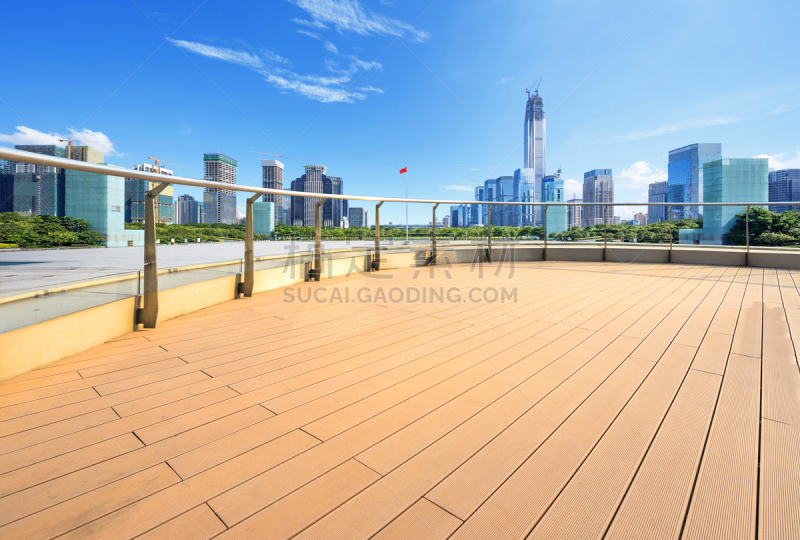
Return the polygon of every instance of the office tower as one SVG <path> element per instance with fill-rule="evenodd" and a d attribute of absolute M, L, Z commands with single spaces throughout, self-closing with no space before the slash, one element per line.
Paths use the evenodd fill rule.
<path fill-rule="evenodd" d="M 449 228 L 451 225 L 451 220 L 449 215 L 445 215 L 442 219 L 442 227 L 445 228 Z"/>
<path fill-rule="evenodd" d="M 11 171 L 11 162 L 0 159 L 0 213 L 5 212 L 13 212 L 13 175 Z"/>
<path fill-rule="evenodd" d="M 582 206 L 567 206 L 568 218 L 568 227 L 582 227 L 582 222 L 581 218 L 582 214 Z M 584 201 L 582 199 L 574 198 L 566 201 L 572 203 L 581 203 Z"/>
<path fill-rule="evenodd" d="M 633 218 L 633 225 L 644 226 L 648 225 L 648 216 L 646 213 L 638 212 L 639 213 L 634 213 Z"/>
<path fill-rule="evenodd" d="M 495 179 L 487 180 L 484 184 L 484 193 L 487 201 L 499 203 L 514 201 L 514 176 L 502 176 Z M 492 226 L 515 226 L 515 207 L 510 205 L 496 204 L 492 210 Z M 488 223 L 488 206 L 484 205 L 486 214 L 486 218 L 484 224 Z"/>
<path fill-rule="evenodd" d="M 262 160 L 262 187 L 269 189 L 283 190 L 283 177 L 284 165 L 276 159 L 274 160 Z M 274 214 L 274 224 L 283 222 L 283 195 L 263 194 L 262 202 L 273 202 Z"/>
<path fill-rule="evenodd" d="M 65 216 L 65 196 L 66 174 L 64 169 L 18 162 L 10 162 L 11 170 L 13 177 L 13 196 L 12 211 L 27 215 L 51 215 L 61 217 Z M 16 145 L 14 149 L 58 157 L 66 157 L 66 152 L 64 148 L 53 145 Z"/>
<path fill-rule="evenodd" d="M 206 223 L 216 223 L 233 224 L 237 223 L 236 208 L 236 196 L 235 191 L 223 188 L 205 188 L 204 193 L 204 218 Z M 206 154 L 204 156 L 204 179 L 208 181 L 231 184 L 236 184 L 237 161 L 221 153 Z"/>
<path fill-rule="evenodd" d="M 668 202 L 668 181 L 649 183 L 648 196 L 648 202 L 655 203 Z M 669 219 L 669 208 L 666 206 L 649 206 L 647 219 L 648 223 L 655 223 L 665 221 Z"/>
<path fill-rule="evenodd" d="M 668 177 L 668 202 L 702 202 L 703 186 L 703 166 L 705 162 L 721 159 L 721 143 L 701 143 L 686 146 L 669 152 Z M 700 214 L 699 206 L 673 206 L 673 219 L 699 218 Z"/>
<path fill-rule="evenodd" d="M 277 204 L 271 201 L 269 202 L 253 202 L 253 233 L 260 235 L 272 235 L 275 227 L 275 205 Z"/>
<path fill-rule="evenodd" d="M 494 202 L 496 189 L 496 179 L 489 179 L 484 182 L 483 191 L 484 201 L 490 202 Z M 485 227 L 489 224 L 488 217 L 489 205 L 481 205 L 481 210 L 482 222 Z M 492 225 L 496 225 L 496 220 L 494 216 L 494 209 L 492 210 L 493 218 Z"/>
<path fill-rule="evenodd" d="M 144 246 L 144 230 L 125 230 L 124 212 L 126 179 L 116 176 L 67 169 L 65 173 L 66 215 L 75 218 L 82 218 L 90 223 L 90 229 L 101 234 L 103 239 L 101 244 L 108 247 Z"/>
<path fill-rule="evenodd" d="M 304 174 L 292 182 L 290 190 L 308 193 L 332 194 L 343 195 L 343 183 L 341 177 L 331 177 L 326 175 L 327 167 L 320 165 L 306 165 Z M 291 197 L 291 225 L 315 227 L 315 218 L 316 204 L 322 198 Z M 322 206 L 322 225 L 340 227 L 343 216 L 343 199 L 328 199 Z"/>
<path fill-rule="evenodd" d="M 465 228 L 469 227 L 470 205 L 464 204 L 459 205 L 454 205 L 450 207 L 450 226 L 455 227 Z"/>
<path fill-rule="evenodd" d="M 553 202 L 557 202 L 561 203 L 565 202 L 564 191 L 564 183 L 561 177 L 561 169 L 555 175 L 545 176 L 542 181 L 542 203 Z M 548 235 L 552 233 L 560 233 L 564 231 L 568 228 L 568 210 L 566 206 L 550 206 L 547 211 L 546 228 L 546 232 Z"/>
<path fill-rule="evenodd" d="M 349 227 L 368 227 L 367 218 L 367 212 L 361 207 L 349 207 L 348 213 Z"/>
<path fill-rule="evenodd" d="M 200 204 L 195 198 L 189 195 L 180 195 L 175 202 L 174 224 L 200 223 Z"/>
<path fill-rule="evenodd" d="M 769 172 L 769 202 L 795 202 L 800 201 L 800 169 L 784 169 Z M 789 210 L 799 210 L 800 206 L 796 205 L 770 205 L 769 209 L 774 212 L 781 212 Z"/>
<path fill-rule="evenodd" d="M 515 171 L 513 177 L 513 198 L 514 202 L 528 202 L 532 203 L 541 202 L 542 198 L 541 187 L 542 177 L 537 180 L 535 168 L 522 168 Z M 535 226 L 536 222 L 536 206 L 513 206 L 514 218 L 514 226 L 520 227 L 531 226 Z"/>
<path fill-rule="evenodd" d="M 614 191 L 612 169 L 596 169 L 584 173 L 583 194 L 583 199 L 584 203 L 591 203 L 614 202 Z M 604 222 L 604 208 L 607 208 L 605 217 L 606 221 L 613 217 L 613 207 L 595 206 L 584 206 L 581 218 L 583 228 Z"/>
<path fill-rule="evenodd" d="M 767 201 L 769 192 L 769 182 L 768 159 L 764 158 L 740 159 L 722 159 L 705 162 L 703 166 L 703 202 L 752 202 Z M 721 245 L 727 243 L 726 235 L 736 223 L 738 214 L 744 214 L 746 207 L 722 206 L 705 206 L 703 210 L 703 229 L 681 229 L 679 233 L 680 243 L 692 244 Z"/>
<path fill-rule="evenodd" d="M 482 207 L 485 205 L 473 204 L 470 208 L 470 226 L 475 226 L 483 224 L 482 215 Z M 484 201 L 484 187 L 475 187 L 475 201 Z"/>
<path fill-rule="evenodd" d="M 342 222 L 343 222 L 341 226 L 344 228 L 349 227 L 349 200 L 341 200 L 342 216 Z M 345 225 L 345 220 L 347 222 Z"/>
<path fill-rule="evenodd" d="M 145 193 L 149 190 L 154 188 L 160 183 L 151 181 L 132 178 L 125 178 L 124 218 L 126 223 L 145 222 Z M 158 222 L 172 224 L 174 220 L 173 186 L 169 185 L 156 198 L 156 218 Z M 161 166 L 157 168 L 153 164 L 146 163 L 133 165 L 133 170 L 145 172 L 162 174 L 168 176 L 173 176 L 173 171 Z"/>
<path fill-rule="evenodd" d="M 526 105 L 526 110 L 524 128 L 524 161 L 523 168 L 534 170 L 534 186 L 536 202 L 541 201 L 541 183 L 546 173 L 546 122 L 542 99 L 537 89 L 533 95 L 529 95 Z M 542 217 L 541 207 L 534 207 L 534 225 L 540 225 Z"/>
<path fill-rule="evenodd" d="M 67 159 L 87 162 L 101 164 L 105 162 L 104 153 L 89 146 L 67 146 L 65 150 Z"/>

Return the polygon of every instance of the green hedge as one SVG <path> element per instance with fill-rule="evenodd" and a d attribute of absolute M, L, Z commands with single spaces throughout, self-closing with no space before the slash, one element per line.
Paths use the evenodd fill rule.
<path fill-rule="evenodd" d="M 89 230 L 90 224 L 81 218 L 74 219 L 69 217 L 41 216 L 23 217 L 16 213 L 10 213 L 0 213 L 0 243 L 7 244 L 14 244 L 20 247 L 53 247 L 77 245 L 99 245 L 102 240 L 102 236 L 98 232 Z"/>

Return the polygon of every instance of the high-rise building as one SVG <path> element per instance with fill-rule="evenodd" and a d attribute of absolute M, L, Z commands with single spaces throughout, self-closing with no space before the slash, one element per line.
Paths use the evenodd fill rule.
<path fill-rule="evenodd" d="M 66 183 L 66 173 L 64 169 L 18 162 L 10 162 L 11 170 L 13 177 L 13 196 L 12 211 L 27 215 L 49 215 L 61 217 L 65 216 Z M 17 145 L 14 149 L 58 157 L 67 157 L 65 148 L 52 145 Z"/>
<path fill-rule="evenodd" d="M 561 177 L 561 169 L 555 175 L 545 176 L 542 182 L 542 203 L 553 202 L 565 202 L 564 191 L 564 183 Z M 546 230 L 547 234 L 564 232 L 568 227 L 568 208 L 565 206 L 550 206 L 547 211 Z"/>
<path fill-rule="evenodd" d="M 703 202 L 733 202 L 764 201 L 768 199 L 769 183 L 768 158 L 728 159 L 724 158 L 704 163 L 704 171 Z M 689 244 L 721 245 L 726 243 L 726 235 L 736 223 L 737 215 L 744 213 L 746 207 L 722 206 L 705 206 L 703 213 L 703 229 L 680 229 L 680 244 Z"/>
<path fill-rule="evenodd" d="M 644 226 L 648 225 L 648 216 L 646 213 L 638 212 L 639 213 L 634 213 L 633 218 L 633 225 Z"/>
<path fill-rule="evenodd" d="M 499 203 L 510 202 L 514 201 L 514 176 L 502 176 L 495 179 L 485 180 L 483 191 L 485 201 Z M 515 226 L 515 206 L 511 205 L 496 204 L 492 209 L 492 226 Z M 488 225 L 488 205 L 483 205 L 483 224 Z"/>
<path fill-rule="evenodd" d="M 769 172 L 769 202 L 795 202 L 800 201 L 800 169 L 784 169 Z M 769 209 L 774 212 L 781 212 L 789 210 L 796 210 L 800 209 L 799 205 L 770 205 Z"/>
<path fill-rule="evenodd" d="M 567 223 L 569 228 L 574 227 L 582 227 L 582 206 L 574 205 L 576 206 L 568 206 L 567 209 L 568 218 L 567 219 Z M 582 199 L 574 198 L 567 201 L 567 202 L 572 203 L 581 203 L 584 201 Z"/>
<path fill-rule="evenodd" d="M 531 168 L 522 168 L 514 171 L 513 180 L 513 198 L 514 202 L 527 202 L 532 203 L 541 202 L 542 198 L 541 186 L 542 178 L 537 179 L 535 169 Z M 536 206 L 513 206 L 514 218 L 514 227 L 536 226 Z"/>
<path fill-rule="evenodd" d="M 470 205 L 464 204 L 459 205 L 452 205 L 450 208 L 450 226 L 464 228 L 469 227 Z"/>
<path fill-rule="evenodd" d="M 274 208 L 276 203 L 269 201 L 271 202 L 253 202 L 253 233 L 260 235 L 272 235 L 274 231 L 275 225 L 274 216 L 275 218 L 275 212 Z"/>
<path fill-rule="evenodd" d="M 649 184 L 648 195 L 648 202 L 653 203 L 664 203 L 668 202 L 668 181 L 656 182 Z M 649 206 L 647 219 L 648 223 L 655 223 L 665 221 L 669 218 L 669 208 L 666 206 Z"/>
<path fill-rule="evenodd" d="M 125 189 L 124 218 L 126 223 L 145 222 L 145 193 L 157 186 L 158 182 L 144 180 L 133 178 L 125 178 Z M 156 220 L 161 223 L 174 223 L 174 215 L 173 186 L 169 185 L 156 198 Z M 157 167 L 148 163 L 132 165 L 133 170 L 172 176 L 173 171 L 161 166 Z"/>
<path fill-rule="evenodd" d="M 326 175 L 327 167 L 320 165 L 306 165 L 304 174 L 292 182 L 291 187 L 292 191 L 309 193 L 332 194 L 343 195 L 343 183 L 341 177 L 331 177 Z M 316 218 L 316 205 L 322 198 L 291 197 L 291 225 L 302 226 L 315 226 Z M 328 199 L 322 206 L 322 226 L 338 227 L 342 225 L 344 204 L 342 199 Z"/>
<path fill-rule="evenodd" d="M 65 150 L 67 159 L 101 164 L 105 162 L 105 158 L 104 153 L 89 146 L 67 146 Z"/>
<path fill-rule="evenodd" d="M 543 100 L 536 89 L 533 95 L 529 95 L 526 105 L 526 110 L 524 128 L 524 160 L 523 169 L 533 169 L 535 197 L 536 201 L 541 201 L 541 183 L 546 173 L 546 124 Z M 540 225 L 542 217 L 541 206 L 536 206 L 533 212 L 535 225 Z"/>
<path fill-rule="evenodd" d="M 677 203 L 684 202 L 702 202 L 703 186 L 703 163 L 722 158 L 720 143 L 699 143 L 686 146 L 669 152 L 668 177 L 668 201 Z M 673 219 L 699 218 L 700 214 L 700 206 L 673 206 Z"/>
<path fill-rule="evenodd" d="M 208 223 L 216 223 L 233 224 L 237 223 L 236 206 L 236 195 L 234 190 L 222 188 L 205 188 L 204 193 L 203 207 L 204 215 L 204 221 Z M 237 161 L 221 153 L 205 153 L 204 158 L 204 179 L 208 181 L 231 184 L 236 184 Z"/>
<path fill-rule="evenodd" d="M 201 215 L 201 205 L 195 198 L 189 195 L 180 195 L 175 201 L 174 220 L 174 224 L 200 223 Z"/>
<path fill-rule="evenodd" d="M 283 190 L 283 178 L 284 164 L 276 160 L 262 160 L 262 187 L 269 189 Z M 274 213 L 274 224 L 283 222 L 283 195 L 263 194 L 262 202 L 273 202 Z"/>
<path fill-rule="evenodd" d="M 13 212 L 13 189 L 14 185 L 13 180 L 13 176 L 11 168 L 11 162 L 0 159 L 0 212 Z"/>
<path fill-rule="evenodd" d="M 102 245 L 109 247 L 144 246 L 144 230 L 125 230 L 124 223 L 125 179 L 115 176 L 72 170 L 65 171 L 66 215 L 75 218 L 81 218 L 89 222 L 91 230 L 97 231 L 102 237 Z"/>
<path fill-rule="evenodd" d="M 470 208 L 470 226 L 475 226 L 483 224 L 482 217 L 482 207 L 486 205 L 473 204 Z M 484 201 L 484 187 L 475 187 L 475 201 Z"/>
<path fill-rule="evenodd" d="M 449 228 L 451 225 L 451 220 L 449 215 L 444 215 L 442 219 L 442 227 L 445 228 Z"/>
<path fill-rule="evenodd" d="M 611 169 L 596 169 L 584 173 L 583 194 L 583 199 L 584 203 L 608 203 L 614 201 L 614 189 L 613 178 Z M 595 206 L 584 206 L 581 218 L 583 228 L 599 223 L 602 224 L 604 219 L 604 207 L 606 211 L 605 219 L 607 220 L 613 217 L 613 207 Z"/>
<path fill-rule="evenodd" d="M 348 212 L 348 219 L 350 227 L 369 227 L 368 220 L 368 212 L 364 208 L 360 207 L 349 207 Z"/>

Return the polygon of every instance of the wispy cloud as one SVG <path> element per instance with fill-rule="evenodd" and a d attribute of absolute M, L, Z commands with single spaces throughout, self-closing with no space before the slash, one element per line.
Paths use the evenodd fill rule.
<path fill-rule="evenodd" d="M 307 27 L 314 28 L 322 29 L 328 27 L 320 21 L 311 21 L 294 18 L 293 22 Z"/>
<path fill-rule="evenodd" d="M 337 48 L 334 44 L 329 41 L 326 41 L 324 45 L 325 49 L 334 54 L 339 54 L 339 52 Z"/>
<path fill-rule="evenodd" d="M 792 157 L 784 153 L 771 155 L 765 154 L 754 156 L 754 158 L 768 158 L 769 162 L 769 168 L 773 168 L 777 170 L 790 169 L 796 169 L 800 168 L 800 150 Z"/>
<path fill-rule="evenodd" d="M 259 54 L 199 43 L 179 40 L 170 40 L 174 45 L 190 52 L 244 66 L 256 72 L 268 82 L 281 90 L 290 90 L 309 98 L 323 102 L 351 102 L 366 99 L 367 95 L 364 91 L 351 91 L 337 86 L 347 83 L 358 70 L 381 69 L 381 65 L 376 62 L 364 62 L 353 56 L 345 55 L 350 61 L 349 69 L 337 72 L 342 76 L 336 77 L 329 77 L 299 74 L 287 68 L 289 61 L 270 51 Z"/>
<path fill-rule="evenodd" d="M 78 130 L 67 128 L 69 135 L 65 135 L 55 132 L 47 133 L 23 126 L 15 126 L 16 132 L 9 134 L 4 134 L 0 133 L 0 142 L 6 143 L 12 145 L 47 145 L 66 146 L 66 143 L 59 141 L 59 139 L 67 139 L 72 135 L 74 144 L 83 145 L 88 145 L 102 152 L 107 155 L 122 156 L 114 147 L 114 143 L 104 133 L 97 131 L 93 131 L 85 128 Z M 92 141 L 85 143 L 77 141 Z"/>
<path fill-rule="evenodd" d="M 315 39 L 321 39 L 321 35 L 313 32 L 307 31 L 302 29 L 298 29 L 297 32 L 311 37 Z"/>
<path fill-rule="evenodd" d="M 288 0 L 307 12 L 312 17 L 312 21 L 307 21 L 300 19 L 294 19 L 295 23 L 311 26 L 315 24 L 325 27 L 326 23 L 332 25 L 340 32 L 350 31 L 363 35 L 375 34 L 405 37 L 421 42 L 430 38 L 430 34 L 425 31 L 416 29 L 412 25 L 374 12 L 366 8 L 357 0 Z"/>
<path fill-rule="evenodd" d="M 495 82 L 497 83 L 495 84 L 504 84 L 514 79 L 514 77 L 507 77 Z"/>
<path fill-rule="evenodd" d="M 371 86 L 365 86 L 367 87 L 363 87 L 359 88 L 360 91 L 367 92 L 373 92 L 379 94 L 383 94 L 384 90 L 383 89 Z"/>
<path fill-rule="evenodd" d="M 727 124 L 738 122 L 746 118 L 740 117 L 720 117 L 712 119 L 690 120 L 669 124 L 655 129 L 622 135 L 614 136 L 614 140 L 623 142 L 653 137 L 689 129 L 695 129 Z"/>
<path fill-rule="evenodd" d="M 475 186 L 461 185 L 439 185 L 438 188 L 443 189 L 450 191 L 457 191 L 474 192 Z"/>
<path fill-rule="evenodd" d="M 615 187 L 635 189 L 646 189 L 649 184 L 656 182 L 667 181 L 667 174 L 664 170 L 654 166 L 645 161 L 638 161 L 629 167 L 621 169 L 623 170 L 614 176 Z"/>

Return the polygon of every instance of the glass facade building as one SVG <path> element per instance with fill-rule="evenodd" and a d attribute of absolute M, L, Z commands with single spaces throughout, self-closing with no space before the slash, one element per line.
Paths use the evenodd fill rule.
<path fill-rule="evenodd" d="M 800 169 L 784 169 L 784 170 L 769 171 L 769 203 L 792 202 L 800 201 Z M 800 205 L 774 205 L 770 204 L 769 209 L 774 212 L 781 212 L 791 210 L 795 211 L 800 209 Z"/>
<path fill-rule="evenodd" d="M 475 205 L 471 205 L 470 212 L 470 226 L 475 226 L 483 224 L 483 209 L 484 205 L 473 204 Z M 475 187 L 475 201 L 484 201 L 484 187 Z"/>
<path fill-rule="evenodd" d="M 0 212 L 13 212 L 13 175 L 11 171 L 11 162 L 0 159 Z"/>
<path fill-rule="evenodd" d="M 237 224 L 236 196 L 222 190 L 214 189 L 207 189 L 203 194 L 204 199 L 202 207 L 203 213 L 203 222 L 208 223 Z"/>
<path fill-rule="evenodd" d="M 527 202 L 531 203 L 540 202 L 543 195 L 540 187 L 538 194 L 536 187 L 537 182 L 536 178 L 535 169 L 529 168 L 522 168 L 515 171 L 513 177 L 513 187 L 514 195 L 513 200 L 516 202 Z M 531 226 L 535 226 L 536 206 L 514 206 L 514 226 L 520 227 Z"/>
<path fill-rule="evenodd" d="M 261 235 L 272 235 L 274 231 L 275 225 L 274 217 L 275 215 L 275 203 L 271 202 L 253 202 L 253 233 Z"/>
<path fill-rule="evenodd" d="M 648 193 L 648 202 L 655 203 L 663 202 L 664 203 L 668 202 L 668 181 L 658 182 L 649 184 Z M 653 223 L 665 221 L 669 218 L 669 208 L 666 206 L 650 206 L 648 209 L 648 223 Z"/>
<path fill-rule="evenodd" d="M 139 222 L 145 222 L 145 193 L 149 190 L 154 188 L 159 183 L 139 179 L 125 178 L 125 194 L 124 217 L 126 223 Z M 170 224 L 174 223 L 174 213 L 173 186 L 167 186 L 156 198 L 157 222 Z M 156 167 L 150 164 L 133 164 L 133 170 L 146 172 L 163 174 L 169 176 L 173 175 L 172 171 L 163 167 Z"/>
<path fill-rule="evenodd" d="M 368 212 L 362 207 L 349 207 L 348 211 L 349 227 L 369 227 L 368 220 Z"/>
<path fill-rule="evenodd" d="M 584 203 L 591 203 L 614 202 L 614 189 L 612 169 L 596 169 L 584 173 L 583 192 L 583 199 Z M 613 207 L 595 206 L 584 206 L 582 210 L 582 226 L 585 228 L 597 224 L 602 224 L 604 219 L 604 208 L 606 208 L 605 215 L 606 220 L 613 218 Z"/>
<path fill-rule="evenodd" d="M 703 167 L 706 162 L 722 159 L 721 144 L 717 143 L 699 143 L 686 146 L 669 152 L 668 175 L 668 202 L 702 202 L 704 191 Z M 673 219 L 700 218 L 700 206 L 673 206 Z"/>
<path fill-rule="evenodd" d="M 65 216 L 66 190 L 66 173 L 64 169 L 18 162 L 10 162 L 11 170 L 13 177 L 13 206 L 12 211 L 27 215 L 51 215 L 61 217 Z M 66 158 L 65 148 L 52 145 L 16 145 L 15 149 L 45 155 Z"/>
<path fill-rule="evenodd" d="M 202 205 L 193 197 L 189 195 L 181 195 L 175 200 L 174 219 L 174 224 L 201 223 L 201 217 L 200 213 Z"/>
<path fill-rule="evenodd" d="M 339 195 L 343 194 L 343 182 L 341 177 L 326 176 L 327 167 L 320 165 L 307 165 L 302 176 L 292 181 L 291 190 L 306 193 L 335 194 Z M 299 226 L 314 227 L 316 220 L 316 204 L 322 198 L 291 197 L 291 225 Z M 336 227 L 341 227 L 345 216 L 346 201 L 339 199 L 329 199 L 322 204 L 321 218 L 323 226 Z"/>
<path fill-rule="evenodd" d="M 450 208 L 450 224 L 449 226 L 454 228 L 459 227 L 464 228 L 469 227 L 469 219 L 471 207 L 473 205 L 462 204 L 460 205 L 452 205 Z"/>
<path fill-rule="evenodd" d="M 262 160 L 262 187 L 269 189 L 283 190 L 283 178 L 284 164 L 276 160 Z M 274 216 L 274 223 L 283 223 L 283 208 L 282 195 L 268 194 L 263 195 L 262 202 L 273 202 Z"/>
<path fill-rule="evenodd" d="M 703 202 L 729 202 L 762 201 L 768 200 L 769 185 L 768 158 L 754 158 L 752 159 L 720 159 L 704 163 L 704 179 Z M 715 207 L 705 206 L 703 213 L 703 229 L 680 229 L 680 243 L 718 245 L 726 243 L 725 236 L 736 223 L 737 215 L 745 212 L 745 207 Z"/>
<path fill-rule="evenodd" d="M 542 202 L 565 202 L 564 191 L 564 184 L 559 172 L 555 175 L 545 176 L 542 182 Z M 545 225 L 547 234 L 564 232 L 568 227 L 568 206 L 550 206 L 547 211 L 547 216 Z"/>
<path fill-rule="evenodd" d="M 542 97 L 538 93 L 538 89 L 533 95 L 529 95 L 526 105 L 526 110 L 524 128 L 524 141 L 523 148 L 524 154 L 523 169 L 533 169 L 534 198 L 537 202 L 542 200 L 541 195 L 542 182 L 546 172 L 546 123 Z M 542 218 L 541 207 L 534 207 L 534 225 L 541 225 Z"/>

